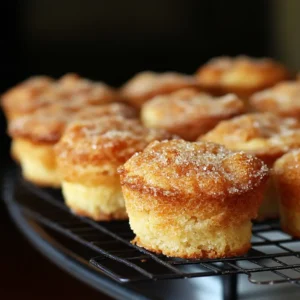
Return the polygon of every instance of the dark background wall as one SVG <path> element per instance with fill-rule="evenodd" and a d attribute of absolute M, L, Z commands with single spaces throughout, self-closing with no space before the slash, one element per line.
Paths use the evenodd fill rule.
<path fill-rule="evenodd" d="M 85 0 L 45 0 L 9 1 L 0 1 L 0 93 L 29 76 L 37 74 L 45 74 L 57 77 L 69 71 L 77 72 L 83 76 L 106 81 L 113 85 L 119 85 L 138 71 L 148 69 L 160 71 L 167 70 L 176 70 L 181 72 L 192 73 L 204 62 L 211 57 L 221 55 L 229 55 L 246 54 L 254 56 L 269 56 L 284 58 L 282 54 L 291 53 L 284 47 L 276 47 L 278 41 L 284 41 L 283 45 L 293 45 L 288 38 L 288 31 L 295 32 L 294 23 L 286 22 L 291 14 L 297 19 L 295 9 L 296 1 L 246 1 L 234 0 L 230 1 L 154 0 L 150 1 L 132 0 L 105 0 L 101 1 Z M 19 293 L 24 297 L 30 295 L 32 299 L 47 299 L 39 297 L 38 292 L 31 292 L 26 281 L 34 282 L 45 269 L 51 270 L 52 266 L 45 265 L 44 260 L 32 252 L 26 242 L 22 240 L 10 224 L 1 204 L 1 223 L 6 233 L 6 243 L 1 244 L 0 256 L 11 262 L 3 267 L 1 271 L 8 274 L 0 289 L 6 286 L 6 290 L 17 297 L 18 291 L 9 287 L 13 280 L 15 285 L 22 284 L 24 290 Z M 5 133 L 5 122 L 2 114 L 0 120 L 0 167 L 2 175 L 5 167 L 8 163 L 8 139 Z M 68 279 L 55 275 L 55 268 L 50 282 L 38 280 L 41 289 L 49 289 L 59 281 L 68 284 Z M 13 265 L 14 257 L 19 254 L 21 248 L 23 261 L 31 261 L 26 265 Z M 79 284 L 76 289 L 84 289 Z M 81 299 L 78 292 L 76 299 Z"/>
<path fill-rule="evenodd" d="M 175 70 L 188 73 L 194 72 L 198 66 L 211 57 L 224 54 L 233 55 L 242 53 L 257 56 L 272 55 L 272 37 L 270 33 L 270 1 L 205 1 L 159 0 L 146 1 L 134 0 L 123 1 L 71 0 L 56 1 L 46 0 L 34 0 L 20 1 L 13 0 L 9 1 L 1 1 L 1 40 L 0 55 L 1 59 L 0 76 L 0 92 L 33 74 L 45 74 L 57 77 L 69 71 L 77 72 L 83 76 L 105 81 L 114 85 L 119 85 L 138 71 L 148 69 L 161 71 L 166 70 Z M 4 137 L 4 121 L 2 116 L 0 126 L 1 142 Z M 2 148 L 2 153 L 7 153 L 7 143 Z"/>

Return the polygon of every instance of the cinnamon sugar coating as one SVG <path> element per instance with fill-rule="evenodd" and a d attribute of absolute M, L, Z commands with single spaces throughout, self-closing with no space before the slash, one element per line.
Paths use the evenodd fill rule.
<path fill-rule="evenodd" d="M 222 94 L 230 92 L 235 93 L 243 97 L 247 97 L 256 91 L 258 91 L 271 86 L 279 82 L 289 78 L 289 74 L 284 66 L 270 59 L 265 58 L 263 59 L 256 59 L 245 56 L 240 56 L 236 57 L 218 57 L 210 60 L 205 65 L 200 67 L 196 73 L 197 80 L 202 88 L 216 94 Z"/>
<path fill-rule="evenodd" d="M 216 221 L 223 223 L 238 222 L 245 219 L 256 217 L 258 207 L 263 197 L 251 199 L 251 203 L 242 197 L 264 184 L 268 178 L 268 168 L 262 161 L 251 155 L 241 152 L 233 152 L 218 144 L 203 142 L 196 142 L 192 143 L 181 140 L 170 140 L 172 141 L 153 142 L 142 152 L 136 154 L 123 165 L 119 170 L 122 186 L 137 191 L 142 194 L 148 194 L 153 196 L 153 201 L 148 203 L 143 202 L 130 204 L 139 209 L 154 210 L 163 214 L 168 214 L 175 210 L 184 213 L 192 213 L 201 218 L 207 218 L 216 217 Z"/>
<path fill-rule="evenodd" d="M 73 120 L 88 120 L 97 119 L 103 117 L 114 116 L 118 116 L 126 118 L 134 118 L 137 116 L 135 109 L 124 104 L 118 103 L 107 104 L 99 106 L 88 106 L 84 107 L 72 102 L 67 104 L 53 104 L 40 109 L 33 113 L 14 120 L 9 124 L 9 133 L 14 138 L 24 138 L 36 143 L 48 143 L 52 144 L 57 142 L 63 133 L 68 123 L 69 123 Z"/>
<path fill-rule="evenodd" d="M 15 110 L 20 107 L 20 109 L 27 103 L 29 103 L 33 101 L 46 91 L 50 89 L 54 81 L 54 80 L 49 77 L 45 76 L 34 76 L 20 83 L 14 87 L 10 89 L 2 95 L 2 105 L 6 115 L 9 119 L 13 118 Z"/>
<path fill-rule="evenodd" d="M 56 151 L 58 158 L 66 171 L 68 167 L 71 172 L 75 165 L 79 166 L 91 165 L 95 166 L 107 164 L 111 166 L 118 166 L 123 163 L 135 153 L 142 150 L 151 142 L 155 140 L 171 139 L 172 135 L 163 130 L 145 128 L 138 120 L 131 120 L 118 117 L 103 117 L 99 119 L 91 121 L 76 121 L 71 123 L 66 130 L 61 140 L 56 146 Z"/>
<path fill-rule="evenodd" d="M 204 93 L 200 93 L 192 89 L 182 89 L 182 90 L 174 92 L 168 95 L 163 95 L 155 97 L 143 105 L 141 112 L 141 117 L 145 126 L 155 128 L 162 128 L 180 136 L 187 140 L 194 140 L 200 135 L 205 133 L 217 125 L 219 121 L 235 116 L 244 112 L 245 110 L 243 102 L 236 96 L 232 94 L 220 97 L 214 97 Z"/>
<path fill-rule="evenodd" d="M 50 82 L 46 88 L 37 93 L 32 94 L 31 97 L 23 97 L 20 101 L 15 97 L 11 97 L 8 99 L 4 98 L 3 101 L 9 108 L 12 114 L 16 117 L 31 113 L 40 108 L 54 104 L 61 103 L 69 103 L 71 102 L 78 106 L 91 105 L 98 105 L 118 101 L 120 98 L 116 91 L 104 83 L 100 82 L 96 82 L 82 78 L 75 74 L 67 74 L 58 80 Z M 25 91 L 28 92 L 25 86 Z"/>
<path fill-rule="evenodd" d="M 252 107 L 258 111 L 263 112 L 271 112 L 279 115 L 285 117 L 291 117 L 300 118 L 300 81 L 286 81 L 281 83 L 280 83 L 271 88 L 258 92 L 252 95 L 250 99 L 250 103 Z"/>
<path fill-rule="evenodd" d="M 137 107 L 141 107 L 143 103 L 152 98 L 158 95 L 167 94 L 171 93 L 177 90 L 184 88 L 198 88 L 198 84 L 194 77 L 188 75 L 182 74 L 176 72 L 172 72 L 158 73 L 149 71 L 145 71 L 135 75 L 134 77 L 124 84 L 120 91 L 122 97 L 132 104 Z"/>
<path fill-rule="evenodd" d="M 300 123 L 297 119 L 291 118 L 284 119 L 270 113 L 253 113 L 240 116 L 221 122 L 212 130 L 198 139 L 201 140 L 219 143 L 232 150 L 242 150 L 254 154 L 266 162 L 271 167 L 274 161 L 285 153 L 293 149 L 300 147 Z"/>

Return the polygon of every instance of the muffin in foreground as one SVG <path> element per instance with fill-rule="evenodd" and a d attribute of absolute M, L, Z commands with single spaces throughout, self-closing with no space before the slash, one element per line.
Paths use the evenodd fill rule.
<path fill-rule="evenodd" d="M 228 93 L 233 93 L 246 98 L 255 92 L 264 89 L 289 78 L 289 74 L 286 68 L 282 65 L 270 59 L 265 58 L 257 59 L 245 56 L 239 56 L 237 57 L 221 57 L 213 58 L 204 65 L 200 67 L 196 73 L 197 79 L 200 85 L 204 90 L 217 95 Z"/>
<path fill-rule="evenodd" d="M 271 168 L 277 159 L 289 151 L 300 147 L 300 123 L 297 119 L 291 118 L 284 119 L 270 113 L 253 113 L 232 118 L 231 120 L 222 121 L 212 130 L 198 139 L 200 140 L 218 143 L 223 145 L 229 149 L 245 151 L 256 156 L 261 159 Z M 259 211 L 259 220 L 278 217 L 278 203 L 277 195 L 275 191 L 273 181 L 271 175 L 266 192 L 265 198 Z"/>
<path fill-rule="evenodd" d="M 286 154 L 276 161 L 273 172 L 278 193 L 279 193 L 280 219 L 283 230 L 295 237 L 300 237 L 300 170 L 300 150 L 296 150 Z"/>
<path fill-rule="evenodd" d="M 193 141 L 200 135 L 205 133 L 216 126 L 219 121 L 224 120 L 243 113 L 245 110 L 243 102 L 236 96 L 232 94 L 220 97 L 214 97 L 207 94 L 198 92 L 192 89 L 183 89 L 166 95 L 157 96 L 150 100 L 142 106 L 141 117 L 144 125 L 151 128 L 162 128 L 187 140 Z"/>
<path fill-rule="evenodd" d="M 116 103 L 93 107 L 82 107 L 82 105 L 61 105 L 55 104 L 42 108 L 31 114 L 11 121 L 9 125 L 9 135 L 13 138 L 12 145 L 12 154 L 21 164 L 23 175 L 26 179 L 36 184 L 44 186 L 56 187 L 60 187 L 60 179 L 57 172 L 57 168 L 54 150 L 54 146 L 60 139 L 68 123 L 75 119 L 83 120 L 88 119 L 93 119 L 105 116 L 122 116 L 126 118 L 133 118 L 137 115 L 134 109 L 124 104 Z"/>
<path fill-rule="evenodd" d="M 76 214 L 89 217 L 97 221 L 103 220 L 122 219 L 128 219 L 121 189 L 119 176 L 116 169 L 121 165 L 135 153 L 142 150 L 152 141 L 170 138 L 170 134 L 162 130 L 148 129 L 142 126 L 139 121 L 126 119 L 119 117 L 104 117 L 97 120 L 76 122 L 70 124 L 56 148 L 57 160 L 59 173 L 62 179 L 62 189 L 66 204 Z"/>
<path fill-rule="evenodd" d="M 183 140 L 152 142 L 143 152 L 136 154 L 123 165 L 119 170 L 126 207 L 128 213 L 130 225 L 136 236 L 132 242 L 151 251 L 169 256 L 185 258 L 211 258 L 237 256 L 246 253 L 250 246 L 251 232 L 251 219 L 256 217 L 258 208 L 263 198 L 263 193 L 268 177 L 268 168 L 262 161 L 251 155 L 241 152 L 233 152 L 218 144 L 202 142 L 187 142 Z"/>
<path fill-rule="evenodd" d="M 256 93 L 251 96 L 250 101 L 251 106 L 257 111 L 264 112 L 271 112 L 280 116 L 285 117 L 294 117 L 300 119 L 300 80 L 296 81 L 286 81 L 278 84 L 273 87 Z"/>
<path fill-rule="evenodd" d="M 10 89 L 2 95 L 1 99 L 1 103 L 7 119 L 11 120 L 19 116 L 20 116 L 19 112 L 17 108 L 19 107 L 23 107 L 26 103 L 30 103 L 35 101 L 38 97 L 47 91 L 52 87 L 54 80 L 49 77 L 43 76 L 35 76 L 31 77 L 23 82 Z"/>
<path fill-rule="evenodd" d="M 140 108 L 145 102 L 154 97 L 158 95 L 168 94 L 180 89 L 187 88 L 198 88 L 198 84 L 194 77 L 188 75 L 182 74 L 175 72 L 171 72 L 159 73 L 148 71 L 144 71 L 136 75 L 121 87 L 120 91 L 122 98 L 128 102 L 136 107 Z"/>

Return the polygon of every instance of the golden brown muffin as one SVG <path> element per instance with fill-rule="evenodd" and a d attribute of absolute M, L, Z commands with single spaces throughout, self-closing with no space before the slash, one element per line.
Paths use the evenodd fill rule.
<path fill-rule="evenodd" d="M 251 155 L 241 152 L 233 152 L 217 144 L 202 142 L 187 142 L 183 140 L 172 140 L 174 141 L 153 142 L 142 152 L 134 155 L 119 170 L 126 207 L 128 213 L 130 225 L 136 236 L 132 242 L 151 251 L 169 256 L 185 258 L 211 258 L 237 256 L 246 253 L 250 246 L 251 232 L 251 219 L 256 217 L 258 208 L 262 200 L 264 187 L 268 178 L 268 168 L 262 161 Z"/>
<path fill-rule="evenodd" d="M 35 97 L 27 98 L 22 101 L 11 103 L 11 111 L 13 112 L 14 118 L 23 116 L 31 113 L 43 107 L 55 104 L 72 104 L 80 106 L 89 105 L 100 105 L 118 101 L 120 98 L 116 91 L 104 83 L 100 82 L 95 82 L 82 78 L 75 74 L 67 74 L 55 82 L 47 89 L 42 93 Z"/>
<path fill-rule="evenodd" d="M 62 179 L 62 189 L 66 203 L 76 214 L 89 217 L 95 220 L 127 219 L 127 215 L 121 189 L 119 176 L 116 169 L 136 152 L 144 149 L 148 144 L 154 140 L 159 140 L 170 138 L 170 134 L 163 130 L 148 129 L 142 126 L 140 122 L 136 120 L 131 120 L 118 117 L 104 117 L 91 121 L 78 121 L 70 124 L 59 143 L 56 145 L 57 161 L 60 175 Z"/>
<path fill-rule="evenodd" d="M 13 139 L 12 146 L 12 155 L 19 160 L 21 165 L 24 177 L 28 180 L 40 185 L 57 187 L 60 186 L 60 179 L 57 172 L 56 162 L 53 147 L 59 140 L 67 125 L 72 120 L 96 119 L 105 116 L 121 116 L 125 118 L 133 118 L 137 115 L 134 109 L 123 104 L 115 103 L 94 107 L 84 107 L 76 105 L 65 105 L 55 104 L 42 108 L 31 114 L 14 120 L 9 124 L 9 133 Z"/>
<path fill-rule="evenodd" d="M 177 90 L 185 88 L 198 88 L 198 84 L 194 77 L 187 75 L 174 72 L 157 73 L 149 71 L 145 71 L 137 74 L 124 85 L 120 90 L 122 98 L 126 100 L 131 104 L 139 108 L 148 100 L 158 95 L 167 94 L 171 93 Z"/>
<path fill-rule="evenodd" d="M 264 112 L 270 112 L 274 113 L 283 117 L 294 117 L 300 119 L 300 81 L 286 81 L 276 85 L 273 87 L 256 93 L 251 96 L 250 101 L 251 106 L 257 111 Z"/>
<path fill-rule="evenodd" d="M 53 105 L 41 109 L 32 114 L 12 120 L 9 125 L 9 135 L 13 138 L 12 147 L 13 156 L 17 158 L 21 164 L 23 176 L 28 180 L 42 186 L 60 187 L 60 181 L 57 172 L 55 157 L 53 146 L 59 139 L 64 130 L 66 125 L 74 114 L 74 110 L 68 107 L 62 107 L 58 105 Z"/>
<path fill-rule="evenodd" d="M 261 159 L 271 168 L 277 159 L 290 150 L 300 147 L 300 122 L 293 118 L 289 118 L 283 119 L 271 113 L 254 113 L 236 117 L 230 120 L 220 122 L 216 127 L 205 135 L 198 139 L 201 140 L 213 142 L 221 144 L 230 149 L 235 150 L 241 150 L 253 154 Z M 261 220 L 278 216 L 278 207 L 276 194 L 274 191 L 274 186 L 271 178 L 268 184 L 270 186 L 266 191 L 266 195 L 259 212 L 259 219 Z"/>
<path fill-rule="evenodd" d="M 206 91 L 216 94 L 234 93 L 245 99 L 255 92 L 264 89 L 289 78 L 289 74 L 286 68 L 282 65 L 270 59 L 265 58 L 261 59 L 256 59 L 245 56 L 240 56 L 236 57 L 220 57 L 212 59 L 203 66 L 200 67 L 196 73 L 197 80 L 202 88 Z"/>
<path fill-rule="evenodd" d="M 282 228 L 291 235 L 296 237 L 300 237 L 300 180 L 299 182 L 300 174 L 300 150 L 296 150 L 286 154 L 276 161 L 274 165 L 273 174 L 279 196 L 280 217 L 281 223 Z"/>
<path fill-rule="evenodd" d="M 11 120 L 19 115 L 16 110 L 17 107 L 21 107 L 25 104 L 33 101 L 46 91 L 50 89 L 54 81 L 50 77 L 42 76 L 34 76 L 36 77 L 31 77 L 23 82 L 10 89 L 2 95 L 2 106 L 6 116 L 8 120 Z"/>
<path fill-rule="evenodd" d="M 230 94 L 220 97 L 214 97 L 204 93 L 200 93 L 192 89 L 182 89 L 182 90 L 174 92 L 168 95 L 157 96 L 150 100 L 142 106 L 141 117 L 144 125 L 151 128 L 162 128 L 167 130 L 172 133 L 176 134 L 187 140 L 193 141 L 200 135 L 205 133 L 216 126 L 219 121 L 227 119 L 242 113 L 245 111 L 244 104 L 237 96 Z"/>

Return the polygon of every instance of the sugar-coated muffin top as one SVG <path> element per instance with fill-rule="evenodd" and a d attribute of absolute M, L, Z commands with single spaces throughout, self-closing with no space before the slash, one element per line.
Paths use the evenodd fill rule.
<path fill-rule="evenodd" d="M 137 106 L 141 106 L 145 102 L 151 98 L 157 95 L 163 94 L 167 94 L 172 92 L 183 88 L 194 87 L 198 86 L 197 82 L 194 77 L 188 75 L 182 74 L 175 72 L 169 72 L 159 73 L 148 71 L 144 71 L 136 75 L 125 84 L 123 86 L 121 89 L 121 95 L 130 102 Z"/>
<path fill-rule="evenodd" d="M 218 121 L 243 113 L 245 109 L 243 103 L 238 97 L 233 94 L 229 94 L 221 97 L 214 97 L 208 94 L 191 89 L 183 89 L 167 95 L 163 95 L 157 96 L 145 103 L 142 108 L 141 113 L 142 120 L 145 125 L 149 127 L 160 128 L 164 128 L 179 135 L 182 133 L 182 137 L 188 139 L 195 139 L 201 134 L 205 133 L 216 125 Z"/>
<path fill-rule="evenodd" d="M 66 101 L 81 101 L 87 104 L 99 104 L 108 103 L 114 101 L 119 100 L 119 97 L 115 90 L 106 84 L 102 82 L 98 82 L 90 80 L 83 78 L 76 74 L 70 73 L 65 75 L 55 82 L 51 90 L 50 90 L 42 96 L 50 101 L 59 101 L 57 100 Z"/>
<path fill-rule="evenodd" d="M 14 87 L 10 89 L 2 95 L 2 104 L 5 110 L 10 110 L 17 106 L 21 106 L 25 103 L 31 102 L 31 101 L 39 96 L 44 93 L 51 88 L 54 81 L 52 78 L 45 76 L 34 76 L 22 82 Z"/>
<path fill-rule="evenodd" d="M 300 118 L 300 80 L 296 81 L 286 81 L 278 84 L 271 88 L 253 94 L 250 100 L 251 105 L 257 110 L 263 112 L 271 112 L 277 114 L 281 116 L 295 117 Z"/>
<path fill-rule="evenodd" d="M 287 79 L 289 76 L 288 71 L 280 64 L 270 59 L 265 58 L 261 59 L 257 59 L 245 56 L 240 56 L 236 57 L 218 57 L 212 59 L 198 69 L 196 76 L 200 85 L 206 87 L 233 88 L 239 88 L 251 91 L 259 90 L 273 85 L 280 81 Z"/>
<path fill-rule="evenodd" d="M 253 113 L 240 116 L 221 122 L 212 130 L 203 136 L 198 138 L 199 140 L 208 141 L 219 143 L 233 150 L 242 150 L 256 155 L 262 159 L 268 164 L 271 164 L 279 157 L 290 150 L 300 147 L 300 123 L 297 119 L 291 118 L 280 118 L 280 117 L 270 113 Z"/>
<path fill-rule="evenodd" d="M 107 104 L 96 106 L 83 106 L 73 102 L 70 102 L 62 104 L 54 104 L 41 108 L 32 114 L 26 115 L 23 117 L 17 118 L 10 122 L 9 127 L 9 133 L 14 138 L 19 138 L 28 139 L 32 142 L 41 143 L 56 143 L 60 138 L 66 127 L 71 121 L 78 120 L 90 120 L 111 116 L 118 116 L 126 118 L 135 118 L 137 115 L 135 109 L 126 105 L 127 104 L 115 103 Z"/>
<path fill-rule="evenodd" d="M 118 101 L 120 98 L 117 92 L 112 88 L 102 82 L 96 82 L 83 78 L 76 74 L 70 74 L 65 75 L 55 82 L 40 78 L 33 80 L 33 83 L 29 84 L 30 82 L 24 85 L 24 88 L 16 87 L 16 91 L 23 96 L 22 100 L 12 96 L 8 98 L 8 96 L 3 98 L 3 105 L 7 104 L 11 111 L 18 116 L 31 113 L 40 108 L 58 103 L 63 104 L 72 102 L 73 104 L 78 106 L 107 104 L 111 102 Z M 35 86 L 43 86 L 42 82 L 45 87 L 39 89 L 33 87 Z"/>
<path fill-rule="evenodd" d="M 70 123 L 62 138 L 56 147 L 56 152 L 60 158 L 66 158 L 71 162 L 83 164 L 94 164 L 106 162 L 119 165 L 123 163 L 135 153 L 142 150 L 151 142 L 155 140 L 161 140 L 171 138 L 173 136 L 164 130 L 152 129 L 145 128 L 138 120 L 132 119 L 126 119 L 122 117 L 111 117 L 104 117 L 90 121 L 77 121 Z"/>
<path fill-rule="evenodd" d="M 195 215 L 209 218 L 223 213 L 228 218 L 228 212 L 234 218 L 248 218 L 255 217 L 262 198 L 262 189 L 260 198 L 255 191 L 262 188 L 268 178 L 268 168 L 262 161 L 252 155 L 241 152 L 233 152 L 218 144 L 203 142 L 189 142 L 182 140 L 170 140 L 172 141 L 153 142 L 143 151 L 132 156 L 119 170 L 122 186 L 146 195 L 151 195 L 151 203 L 135 203 L 135 208 L 148 209 L 154 209 L 166 214 L 174 209 L 181 210 L 183 214 L 194 212 Z M 255 194 L 254 198 L 248 197 L 251 192 Z"/>

